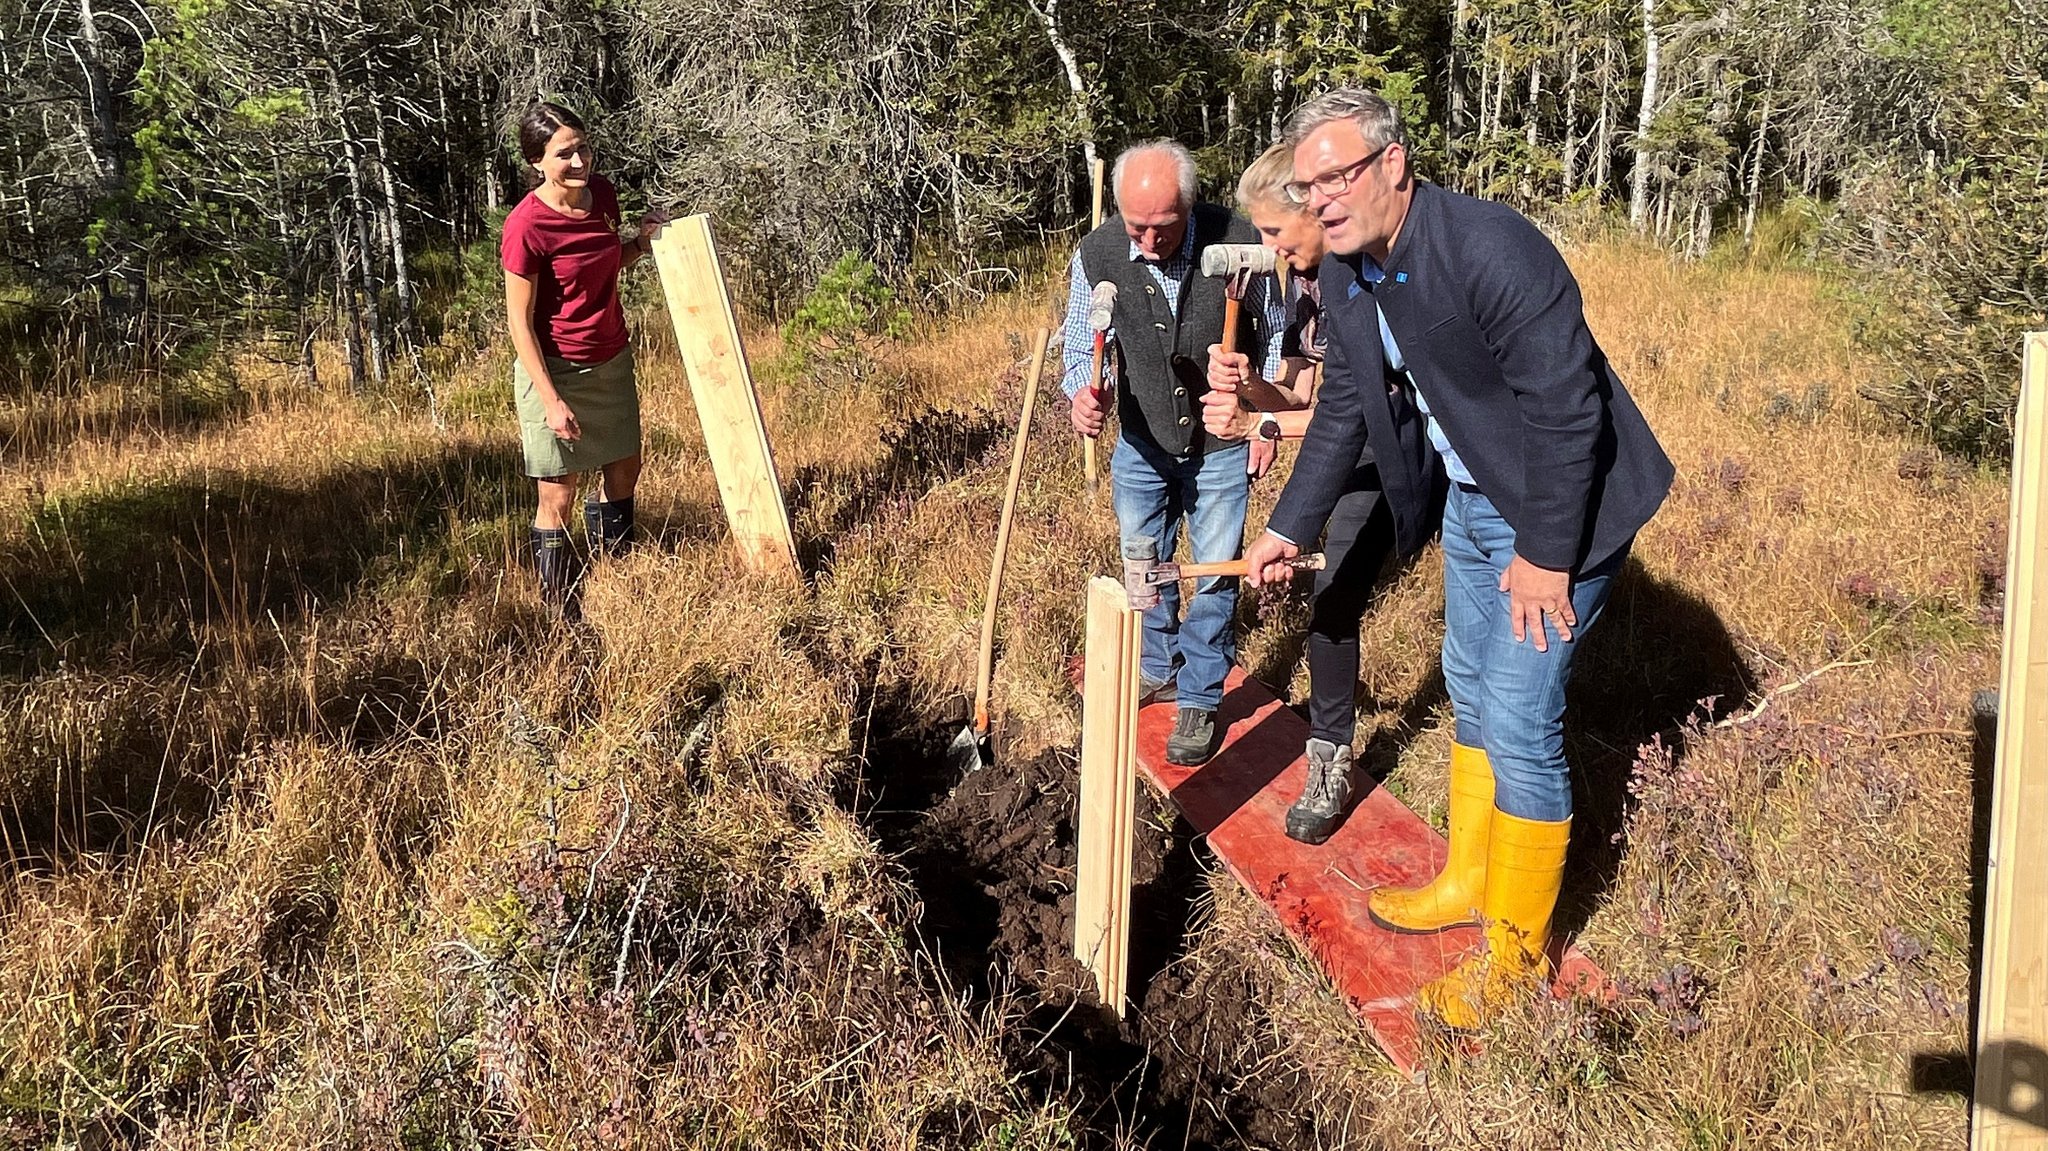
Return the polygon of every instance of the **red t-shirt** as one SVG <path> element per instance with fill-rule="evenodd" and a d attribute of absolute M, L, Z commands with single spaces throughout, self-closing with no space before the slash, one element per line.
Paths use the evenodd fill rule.
<path fill-rule="evenodd" d="M 581 218 L 566 217 L 530 191 L 506 217 L 501 244 L 501 263 L 506 270 L 535 280 L 534 327 L 542 354 L 586 364 L 607 361 L 626 348 L 628 338 L 618 291 L 621 250 L 617 230 L 621 217 L 615 188 L 606 178 L 593 174 L 588 185 L 588 212 Z"/>

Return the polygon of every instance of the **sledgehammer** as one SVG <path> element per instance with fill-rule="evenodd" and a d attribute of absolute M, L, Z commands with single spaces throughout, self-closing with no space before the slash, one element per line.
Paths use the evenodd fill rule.
<path fill-rule="evenodd" d="M 1093 333 L 1093 355 L 1091 373 L 1088 384 L 1098 402 L 1104 402 L 1107 398 L 1104 382 L 1104 369 L 1106 334 L 1112 324 L 1117 288 L 1112 281 L 1102 281 L 1093 286 L 1089 301 L 1088 320 Z M 1096 455 L 1096 442 L 1094 438 L 1083 438 L 1084 476 L 1087 489 L 1092 496 L 1099 488 L 1099 476 Z"/>
<path fill-rule="evenodd" d="M 1184 564 L 1157 561 L 1157 542 L 1149 537 L 1137 537 L 1124 547 L 1124 580 L 1131 610 L 1145 610 L 1159 604 L 1161 585 L 1191 578 L 1245 576 L 1248 572 L 1246 559 Z M 1309 553 L 1283 561 L 1284 565 L 1297 571 L 1321 570 L 1326 566 L 1323 553 Z"/>
<path fill-rule="evenodd" d="M 1235 342 L 1242 300 L 1253 276 L 1275 272 L 1276 262 L 1274 251 L 1260 244 L 1212 244 L 1202 251 L 1202 271 L 1205 276 L 1224 277 L 1225 311 L 1220 342 L 1222 351 L 1227 354 L 1236 351 Z"/>

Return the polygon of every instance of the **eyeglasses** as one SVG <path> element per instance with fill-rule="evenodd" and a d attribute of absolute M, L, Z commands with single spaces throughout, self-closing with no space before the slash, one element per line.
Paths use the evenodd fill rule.
<path fill-rule="evenodd" d="M 1281 187 L 1290 202 L 1300 205 L 1307 205 L 1311 189 L 1322 192 L 1325 196 L 1334 197 L 1347 191 L 1351 183 L 1384 154 L 1389 144 L 1381 147 L 1359 161 L 1319 175 L 1308 181 L 1290 181 Z"/>

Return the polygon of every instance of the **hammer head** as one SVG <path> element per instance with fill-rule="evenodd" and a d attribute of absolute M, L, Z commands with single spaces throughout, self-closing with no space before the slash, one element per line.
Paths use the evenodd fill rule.
<path fill-rule="evenodd" d="M 1205 248 L 1202 255 L 1202 273 L 1208 276 L 1228 276 L 1242 280 L 1253 275 L 1273 272 L 1277 264 L 1274 251 L 1261 244 L 1212 244 Z"/>
<path fill-rule="evenodd" d="M 1145 610 L 1160 604 L 1160 594 L 1157 583 L 1147 577 L 1158 566 L 1156 538 L 1148 537 L 1135 537 L 1122 548 L 1124 581 L 1130 608 L 1134 610 Z"/>
<path fill-rule="evenodd" d="M 1117 286 L 1111 281 L 1103 281 L 1095 284 L 1090 294 L 1087 314 L 1091 332 L 1106 332 L 1112 325 L 1113 309 L 1117 294 Z"/>

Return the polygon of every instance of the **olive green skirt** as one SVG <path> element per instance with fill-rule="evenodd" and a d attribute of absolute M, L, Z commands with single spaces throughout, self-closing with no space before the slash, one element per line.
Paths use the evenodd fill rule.
<path fill-rule="evenodd" d="M 548 356 L 545 361 L 552 384 L 578 421 L 581 437 L 572 443 L 558 439 L 547 425 L 542 401 L 523 365 L 515 359 L 514 382 L 516 406 L 520 421 L 525 468 L 529 477 L 545 478 L 595 470 L 607 464 L 641 453 L 641 425 L 632 347 L 628 347 L 609 360 L 591 365 Z"/>

